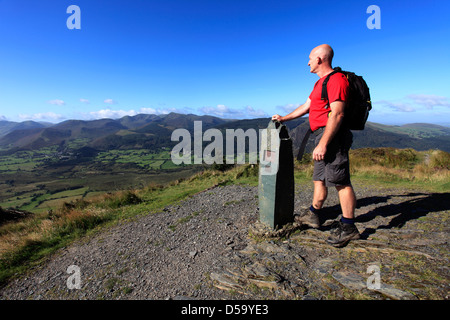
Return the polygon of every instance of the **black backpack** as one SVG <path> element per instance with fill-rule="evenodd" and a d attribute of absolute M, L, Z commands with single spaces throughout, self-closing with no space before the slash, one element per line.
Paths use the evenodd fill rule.
<path fill-rule="evenodd" d="M 369 112 L 372 108 L 370 95 L 368 86 L 362 76 L 359 76 L 352 72 L 344 71 L 339 67 L 335 67 L 333 72 L 330 73 L 323 82 L 321 98 L 323 100 L 328 100 L 327 83 L 330 77 L 337 72 L 344 74 L 347 78 L 349 83 L 349 95 L 345 112 L 343 125 L 347 127 L 351 130 L 363 130 L 369 114 Z"/>

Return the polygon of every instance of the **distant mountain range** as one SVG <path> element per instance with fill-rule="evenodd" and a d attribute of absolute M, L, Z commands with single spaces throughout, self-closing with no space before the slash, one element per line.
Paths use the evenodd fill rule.
<path fill-rule="evenodd" d="M 56 145 L 65 148 L 77 149 L 87 147 L 97 150 L 126 149 L 144 148 L 151 149 L 173 146 L 176 142 L 171 142 L 171 133 L 178 128 L 184 128 L 192 132 L 195 121 L 202 121 L 202 131 L 215 127 L 220 130 L 240 128 L 246 130 L 250 128 L 259 129 L 265 128 L 269 122 L 269 118 L 237 120 L 222 119 L 214 116 L 171 113 L 166 115 L 141 114 L 134 116 L 128 116 L 118 119 L 104 119 L 88 121 L 78 120 L 69 120 L 56 124 L 42 123 L 31 121 L 20 122 L 0 121 L 0 150 L 3 154 L 15 152 L 21 150 L 35 150 Z M 364 131 L 354 131 L 354 137 L 353 148 L 378 147 L 412 148 L 418 150 L 438 149 L 450 152 L 450 128 L 431 124 L 420 123 L 397 126 L 391 126 L 368 122 Z M 301 118 L 285 123 L 289 129 L 296 149 L 309 125 L 307 118 Z M 307 151 L 311 149 L 311 141 L 307 147 Z"/>

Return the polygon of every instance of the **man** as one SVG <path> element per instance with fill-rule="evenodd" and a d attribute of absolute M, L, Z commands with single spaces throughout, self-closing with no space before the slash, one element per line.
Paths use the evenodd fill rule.
<path fill-rule="evenodd" d="M 320 79 L 316 83 L 313 90 L 305 103 L 286 116 L 275 115 L 271 118 L 281 122 L 294 119 L 309 113 L 310 127 L 315 136 L 315 148 L 312 155 L 314 160 L 314 171 L 313 176 L 314 188 L 313 203 L 309 209 L 295 215 L 295 221 L 308 225 L 314 228 L 320 228 L 319 215 L 328 194 L 328 187 L 336 187 L 342 211 L 342 216 L 336 228 L 326 242 L 337 247 L 341 247 L 347 244 L 350 240 L 359 239 L 360 235 L 354 223 L 356 202 L 356 197 L 350 179 L 348 152 L 352 143 L 352 134 L 350 130 L 342 125 L 349 88 L 348 79 L 341 73 L 336 73 L 331 76 L 327 84 L 328 100 L 321 100 L 322 83 L 333 70 L 331 65 L 334 53 L 330 45 L 324 44 L 313 49 L 309 57 L 310 72 L 318 75 Z"/>

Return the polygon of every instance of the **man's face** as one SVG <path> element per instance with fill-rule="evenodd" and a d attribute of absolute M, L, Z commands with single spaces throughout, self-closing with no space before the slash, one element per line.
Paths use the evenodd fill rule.
<path fill-rule="evenodd" d="M 316 54 L 312 53 L 309 55 L 309 59 L 308 66 L 310 66 L 310 72 L 312 73 L 316 73 L 318 64 L 318 60 L 319 60 Z"/>

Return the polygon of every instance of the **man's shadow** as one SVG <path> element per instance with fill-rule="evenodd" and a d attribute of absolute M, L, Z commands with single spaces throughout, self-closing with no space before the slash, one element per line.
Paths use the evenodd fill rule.
<path fill-rule="evenodd" d="M 361 234 L 361 239 L 367 239 L 370 235 L 375 233 L 379 229 L 401 228 L 408 221 L 422 217 L 432 212 L 442 211 L 450 209 L 450 193 L 410 193 L 400 195 L 376 196 L 363 198 L 357 200 L 357 208 L 361 208 L 367 206 L 380 204 L 374 209 L 364 214 L 357 216 L 355 222 L 364 223 L 372 220 L 378 216 L 385 217 L 396 216 L 386 225 L 381 225 L 376 228 L 366 228 Z M 334 206 L 326 208 L 321 216 L 321 221 L 322 225 L 327 220 L 334 220 L 342 213 L 339 204 Z M 418 197 L 395 204 L 387 204 L 388 200 L 394 197 Z M 332 226 L 326 225 L 321 227 L 322 230 L 329 230 Z"/>

